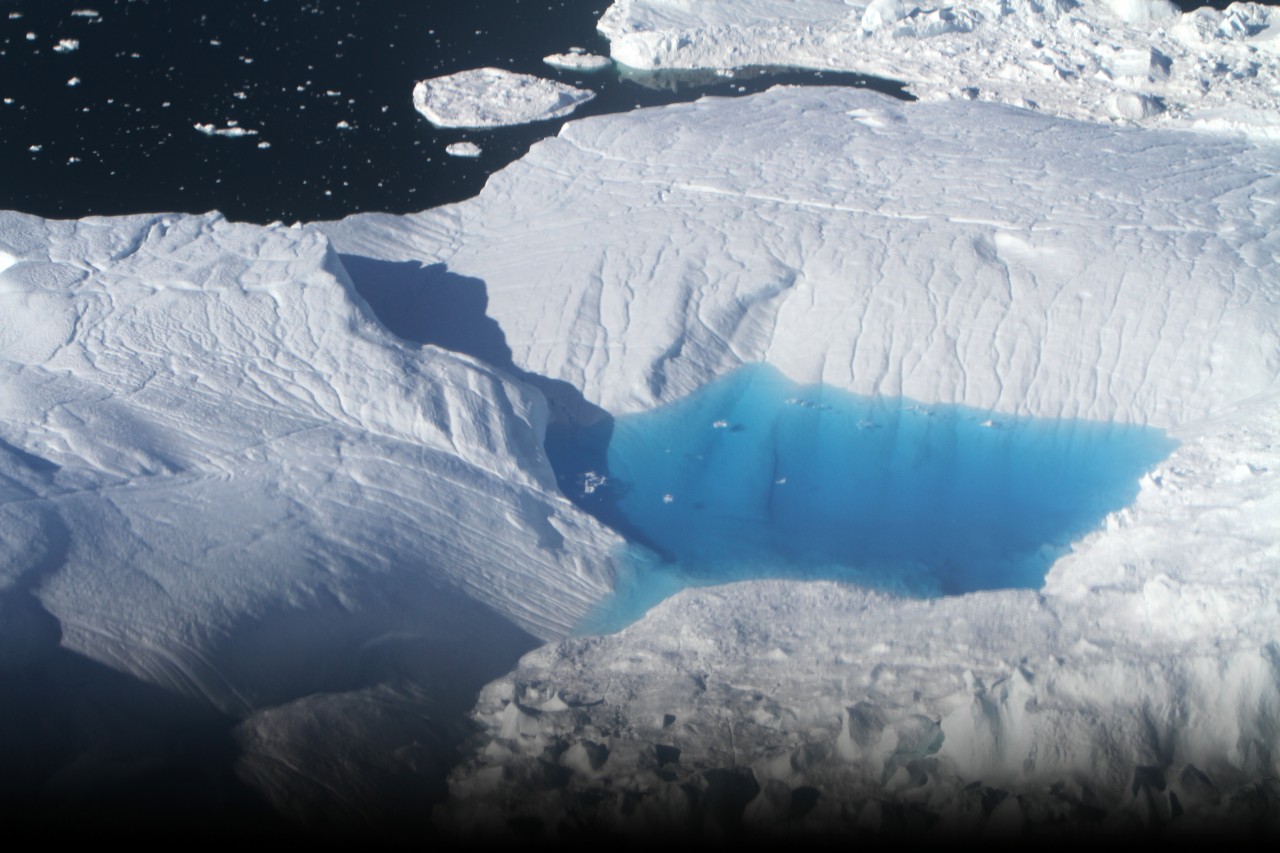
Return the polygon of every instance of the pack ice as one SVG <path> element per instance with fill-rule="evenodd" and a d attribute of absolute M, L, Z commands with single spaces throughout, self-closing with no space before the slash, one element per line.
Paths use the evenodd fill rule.
<path fill-rule="evenodd" d="M 482 693 L 474 714 L 486 735 L 452 778 L 448 821 L 468 832 L 535 815 L 549 834 L 569 825 L 624 832 L 698 825 L 710 831 L 845 832 L 927 823 L 944 832 L 1019 832 L 1030 827 L 1215 827 L 1277 820 L 1275 733 L 1280 722 L 1280 660 L 1276 559 L 1280 542 L 1277 254 L 1280 249 L 1280 150 L 1209 136 L 1077 122 L 1006 106 L 957 102 L 904 104 L 858 90 L 801 88 L 576 122 L 492 179 L 478 199 L 409 217 L 361 216 L 321 227 L 343 254 L 398 262 L 430 256 L 461 279 L 484 283 L 488 315 L 500 324 L 517 368 L 580 388 L 587 402 L 614 414 L 657 407 L 744 363 L 767 362 L 797 381 L 1045 417 L 1078 417 L 1165 426 L 1182 445 L 1143 481 L 1137 501 L 1057 561 L 1040 591 L 991 592 L 920 603 L 833 584 L 766 581 L 681 592 L 617 635 L 570 639 L 538 649 Z M 626 222 L 626 232 L 590 227 L 597 222 Z"/>

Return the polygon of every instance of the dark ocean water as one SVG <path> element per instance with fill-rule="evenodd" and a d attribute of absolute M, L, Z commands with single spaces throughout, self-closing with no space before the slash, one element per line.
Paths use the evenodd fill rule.
<path fill-rule="evenodd" d="M 594 89 L 598 97 L 575 113 L 579 117 L 698 98 L 704 94 L 742 94 L 780 83 L 844 83 L 901 92 L 897 84 L 851 75 L 795 72 L 705 83 L 669 79 L 659 88 L 620 78 L 612 69 L 594 75 L 557 71 L 541 58 L 576 47 L 606 55 L 609 47 L 594 26 L 610 0 L 487 0 L 475 3 L 437 0 L 0 0 L 0 207 L 58 218 L 141 212 L 221 210 L 232 219 L 262 222 L 336 218 L 359 211 L 410 212 L 474 196 L 491 173 L 522 155 L 534 141 L 556 133 L 563 120 L 489 131 L 436 130 L 412 108 L 411 89 L 421 79 L 489 65 Z M 205 136 L 194 125 L 232 123 L 256 133 L 236 138 Z M 449 157 L 444 146 L 464 139 L 478 142 L 485 151 L 477 160 Z M 54 49 L 64 39 L 77 39 L 80 48 L 61 52 Z"/>

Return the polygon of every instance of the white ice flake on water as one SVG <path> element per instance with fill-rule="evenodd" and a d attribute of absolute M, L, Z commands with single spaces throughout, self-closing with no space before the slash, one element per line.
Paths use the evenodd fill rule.
<path fill-rule="evenodd" d="M 413 91 L 414 107 L 434 125 L 449 128 L 490 128 L 525 124 L 542 120 L 567 116 L 578 106 L 594 97 L 594 93 L 546 79 L 495 68 L 480 68 L 418 82 Z"/>
<path fill-rule="evenodd" d="M 543 61 L 550 66 L 564 70 L 592 73 L 600 71 L 610 67 L 613 63 L 610 58 L 594 54 L 578 52 L 570 52 L 568 53 L 554 54 L 544 57 Z"/>
<path fill-rule="evenodd" d="M 254 129 L 242 128 L 235 122 L 228 122 L 227 127 L 219 128 L 212 123 L 196 123 L 193 128 L 203 134 L 210 136 L 217 136 L 235 138 L 258 135 L 259 131 Z"/>
<path fill-rule="evenodd" d="M 80 40 L 67 38 L 69 39 L 62 39 L 54 46 L 53 50 L 58 53 L 69 53 L 80 49 Z"/>
<path fill-rule="evenodd" d="M 464 141 L 450 144 L 446 148 L 446 153 L 452 156 L 462 158 L 476 158 L 482 155 L 482 147 L 472 142 Z"/>

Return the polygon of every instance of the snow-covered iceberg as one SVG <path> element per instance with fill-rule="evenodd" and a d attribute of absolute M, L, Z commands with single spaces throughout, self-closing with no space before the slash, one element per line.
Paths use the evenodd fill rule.
<path fill-rule="evenodd" d="M 1253 3 L 1237 3 L 1222 11 L 1204 7 L 1181 16 L 1167 0 L 1120 0 L 1078 3 L 1073 0 L 965 0 L 953 3 L 918 3 L 907 0 L 725 0 L 616 0 L 598 23 L 617 63 L 641 69 L 737 68 L 751 66 L 787 66 L 854 71 L 905 81 L 920 98 L 982 99 L 1025 106 L 1057 115 L 1106 121 L 1137 121 L 1147 125 L 1192 127 L 1280 139 L 1276 94 L 1280 85 L 1280 9 Z"/>
<path fill-rule="evenodd" d="M 426 256 L 487 284 L 488 312 L 502 327 L 518 368 L 567 382 L 608 413 L 649 410 L 745 363 L 766 362 L 801 382 L 1049 417 L 1081 417 L 1165 426 L 1182 446 L 1143 482 L 1137 501 L 1055 563 L 1043 588 L 910 603 L 836 585 L 762 582 L 683 592 L 616 636 L 567 640 L 537 651 L 483 693 L 475 715 L 488 733 L 453 780 L 449 820 L 472 832 L 520 815 L 628 832 L 716 819 L 707 804 L 730 789 L 747 793 L 728 819 L 782 832 L 796 816 L 789 805 L 817 792 L 811 825 L 818 832 L 889 826 L 905 813 L 961 833 L 1098 821 L 1115 830 L 1188 816 L 1180 826 L 1222 827 L 1258 814 L 1274 828 L 1279 800 L 1267 781 L 1280 770 L 1268 745 L 1280 721 L 1278 585 L 1280 400 L 1276 300 L 1280 269 L 1280 150 L 1202 135 L 1075 122 L 1007 106 L 956 102 L 905 104 L 858 90 L 804 88 L 576 122 L 492 179 L 476 200 L 410 217 L 360 216 L 320 227 L 344 253 L 396 262 Z M 625 238 L 589 225 L 625 220 Z"/>

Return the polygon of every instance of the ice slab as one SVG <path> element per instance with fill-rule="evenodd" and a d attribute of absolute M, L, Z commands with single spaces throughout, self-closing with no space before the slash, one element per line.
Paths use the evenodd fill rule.
<path fill-rule="evenodd" d="M 446 153 L 452 156 L 464 158 L 475 158 L 480 156 L 483 152 L 480 146 L 471 142 L 458 142 L 446 146 Z"/>
<path fill-rule="evenodd" d="M 545 56 L 543 61 L 550 66 L 565 70 L 585 72 L 589 73 L 601 71 L 613 64 L 610 58 L 589 53 L 581 53 L 570 52 Z"/>
<path fill-rule="evenodd" d="M 579 105 L 594 98 L 593 92 L 545 79 L 495 68 L 480 68 L 421 81 L 416 84 L 413 91 L 414 107 L 434 125 L 449 128 L 489 128 L 525 124 L 541 120 L 568 116 Z"/>

